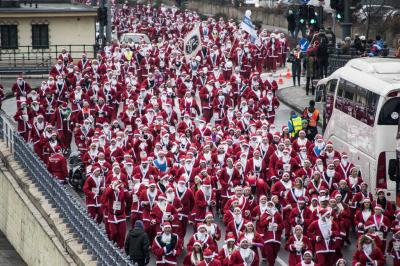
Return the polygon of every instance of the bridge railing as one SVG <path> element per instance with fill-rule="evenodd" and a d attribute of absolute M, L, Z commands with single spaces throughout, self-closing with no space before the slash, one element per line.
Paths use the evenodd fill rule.
<path fill-rule="evenodd" d="M 84 206 L 61 184 L 49 173 L 45 164 L 38 157 L 32 149 L 18 133 L 15 129 L 15 123 L 4 111 L 0 110 L 0 137 L 4 140 L 16 159 L 28 174 L 29 177 L 60 216 L 66 224 L 72 234 L 79 239 L 78 242 L 82 243 L 92 257 L 93 260 L 97 261 L 98 265 L 131 265 L 126 255 L 112 242 L 108 239 L 104 229 L 100 228 L 94 220 L 90 218 Z"/>

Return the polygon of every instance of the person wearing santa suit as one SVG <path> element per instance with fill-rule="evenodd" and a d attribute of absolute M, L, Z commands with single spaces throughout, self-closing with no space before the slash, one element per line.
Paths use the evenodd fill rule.
<path fill-rule="evenodd" d="M 199 241 L 195 241 L 193 245 L 193 247 L 192 251 L 187 253 L 183 260 L 183 266 L 198 266 L 200 262 L 204 260 L 203 253 L 203 246 L 201 242 Z"/>
<path fill-rule="evenodd" d="M 339 235 L 339 229 L 337 223 L 331 219 L 331 208 L 320 209 L 320 217 L 316 220 L 312 222 L 308 228 L 308 235 L 311 241 L 315 242 L 316 262 L 322 265 L 332 266 L 335 261 L 335 249 L 336 239 Z"/>
<path fill-rule="evenodd" d="M 58 107 L 55 111 L 53 120 L 55 124 L 55 128 L 58 130 L 58 134 L 59 134 L 62 146 L 65 149 L 69 151 L 72 140 L 73 125 L 72 121 L 71 116 L 72 113 L 70 108 L 68 107 L 67 103 L 63 103 L 62 105 Z"/>
<path fill-rule="evenodd" d="M 122 180 L 115 180 L 106 188 L 103 197 L 103 203 L 107 209 L 109 232 L 109 238 L 116 243 L 118 247 L 122 249 L 124 245 L 126 233 L 126 212 L 125 214 L 126 206 L 126 202 L 130 200 L 129 193 L 128 191 L 124 190 L 124 186 Z"/>
<path fill-rule="evenodd" d="M 63 64 L 66 66 L 72 63 L 73 61 L 71 54 L 67 52 L 66 48 L 62 48 L 61 53 L 60 55 L 59 53 L 58 60 L 62 60 Z"/>
<path fill-rule="evenodd" d="M 323 266 L 322 264 L 316 263 L 313 260 L 313 256 L 312 252 L 308 250 L 304 252 L 301 262 L 298 263 L 294 266 Z"/>
<path fill-rule="evenodd" d="M 367 234 L 366 235 L 362 235 L 359 239 L 359 241 L 357 249 L 353 255 L 352 264 L 352 265 L 356 266 L 373 265 L 377 266 L 381 266 L 385 265 L 385 260 L 383 252 L 377 247 L 376 247 L 372 237 Z"/>
<path fill-rule="evenodd" d="M 151 223 L 151 212 L 154 207 L 156 203 L 156 198 L 160 192 L 156 189 L 156 184 L 154 180 L 150 180 L 148 184 L 147 185 L 147 189 L 144 190 L 140 192 L 139 197 L 139 203 L 140 207 L 139 208 L 142 212 L 142 216 L 146 232 L 148 233 L 149 237 L 154 237 L 156 234 L 154 227 Z"/>
<path fill-rule="evenodd" d="M 399 266 L 400 264 L 400 230 L 395 230 L 391 240 L 389 241 L 388 245 L 387 252 L 392 258 L 393 262 L 393 266 Z"/>
<path fill-rule="evenodd" d="M 271 90 L 268 90 L 266 94 L 258 103 L 258 108 L 260 111 L 261 109 L 263 113 L 267 115 L 268 121 L 270 123 L 274 123 L 275 119 L 276 111 L 280 104 L 278 100 Z"/>
<path fill-rule="evenodd" d="M 81 72 L 91 66 L 91 60 L 88 59 L 86 54 L 84 52 L 82 55 L 82 58 L 79 60 L 77 65 L 80 72 Z"/>
<path fill-rule="evenodd" d="M 87 167 L 95 163 L 98 159 L 98 155 L 100 151 L 96 141 L 93 141 L 90 145 L 88 151 L 82 155 L 82 161 L 86 166 Z"/>
<path fill-rule="evenodd" d="M 253 153 L 253 157 L 251 158 L 246 166 L 245 174 L 247 175 L 250 173 L 256 177 L 257 179 L 261 178 L 260 179 L 266 180 L 266 178 L 265 174 L 267 171 L 267 167 L 266 163 L 262 158 L 259 150 L 257 148 Z"/>
<path fill-rule="evenodd" d="M 279 36 L 279 44 L 280 42 L 279 49 L 279 53 L 278 51 L 279 59 L 278 58 L 279 66 L 281 67 L 285 67 L 286 63 L 286 59 L 288 51 L 289 51 L 288 42 L 288 41 L 285 36 L 284 33 L 280 33 Z"/>
<path fill-rule="evenodd" d="M 270 36 L 270 40 L 267 44 L 267 51 L 266 60 L 267 70 L 269 73 L 272 69 L 273 72 L 276 72 L 277 67 L 277 63 L 279 59 L 280 42 L 279 41 L 276 37 L 274 33 L 273 32 Z"/>
<path fill-rule="evenodd" d="M 368 198 L 371 203 L 373 199 L 372 192 L 371 194 L 368 190 L 368 184 L 364 182 L 362 183 L 361 184 L 361 190 L 358 192 L 354 193 L 354 195 L 351 201 L 350 207 L 353 211 L 355 214 L 356 208 L 359 208 L 362 204 L 364 200 L 364 199 Z M 349 189 L 350 189 L 350 185 L 348 184 Z"/>
<path fill-rule="evenodd" d="M 263 229 L 261 233 L 263 234 L 264 246 L 262 250 L 263 257 L 266 258 L 269 265 L 274 265 L 280 249 L 281 245 L 281 237 L 284 226 L 281 214 L 279 212 L 275 206 L 275 203 L 271 201 L 268 201 L 266 211 L 261 215 L 260 220 L 261 225 Z"/>
<path fill-rule="evenodd" d="M 220 260 L 216 257 L 215 253 L 213 253 L 211 249 L 206 248 L 203 253 L 203 256 L 204 260 L 200 261 L 197 265 L 198 266 L 221 266 L 223 265 Z"/>
<path fill-rule="evenodd" d="M 293 232 L 293 228 L 295 228 L 299 224 L 302 228 L 305 234 L 307 233 L 307 229 L 313 220 L 313 215 L 312 211 L 308 208 L 306 206 L 306 201 L 304 197 L 299 197 L 296 206 L 292 210 L 290 213 L 289 218 L 289 228 L 290 232 Z"/>
<path fill-rule="evenodd" d="M 396 210 L 394 216 L 394 220 L 392 222 L 391 227 L 391 231 L 393 232 L 397 232 L 395 231 L 400 230 L 400 210 Z"/>
<path fill-rule="evenodd" d="M 27 100 L 27 96 L 31 91 L 32 90 L 30 85 L 24 80 L 22 75 L 19 75 L 17 79 L 17 82 L 13 84 L 11 89 L 15 96 L 17 101 L 17 107 L 18 109 L 21 105 L 21 103 Z"/>
<path fill-rule="evenodd" d="M 187 189 L 185 177 L 181 176 L 178 181 L 175 189 L 175 193 L 176 197 L 180 200 L 182 204 L 182 208 L 178 213 L 178 219 L 179 223 L 178 234 L 183 239 L 186 233 L 186 230 L 190 215 L 194 205 L 194 197 L 193 193 L 190 188 L 188 188 Z"/>
<path fill-rule="evenodd" d="M 226 211 L 224 217 L 224 221 L 226 224 L 226 234 L 229 232 L 233 232 L 235 236 L 236 239 L 240 239 L 239 238 L 242 232 L 245 228 L 245 224 L 249 221 L 243 218 L 243 214 L 241 209 L 238 205 L 237 201 L 234 202 L 232 202 L 233 206 L 232 204 L 233 211 L 231 215 L 231 219 L 227 219 L 227 213 Z"/>
<path fill-rule="evenodd" d="M 309 148 L 311 144 L 311 141 L 306 138 L 306 133 L 304 130 L 300 130 L 298 134 L 298 137 L 293 141 L 292 146 L 293 150 L 299 153 L 302 151 L 306 153 L 304 154 L 307 155 L 307 151 Z M 305 150 L 301 150 L 301 148 L 305 148 Z"/>
<path fill-rule="evenodd" d="M 171 101 L 169 100 L 167 100 L 165 104 L 165 108 L 161 113 L 162 116 L 164 120 L 168 125 L 176 127 L 174 126 L 176 126 L 178 122 L 178 118 L 177 114 L 175 110 L 173 110 L 173 105 Z"/>
<path fill-rule="evenodd" d="M 211 180 L 207 176 L 203 182 L 201 186 L 201 189 L 197 190 L 194 197 L 194 206 L 191 215 L 194 223 L 203 222 L 205 218 L 206 213 L 212 211 L 212 210 L 215 205 L 215 193 L 211 185 Z"/>
<path fill-rule="evenodd" d="M 17 130 L 19 134 L 23 137 L 25 141 L 27 141 L 29 137 L 29 133 L 31 129 L 31 119 L 29 116 L 29 111 L 26 102 L 22 102 L 20 107 L 17 111 L 14 116 L 14 119 L 17 123 Z"/>
<path fill-rule="evenodd" d="M 120 118 L 126 128 L 129 124 L 132 128 L 132 129 L 136 129 L 135 119 L 136 119 L 138 114 L 137 113 L 133 102 L 130 102 L 125 110 L 119 114 L 120 116 Z"/>
<path fill-rule="evenodd" d="M 149 164 L 149 159 L 146 157 L 145 157 L 141 159 L 141 163 L 134 168 L 134 173 L 136 173 L 140 175 L 140 179 L 142 183 L 147 184 L 149 184 L 149 181 L 152 180 L 157 181 L 158 179 L 158 172 L 156 168 L 152 165 Z"/>
<path fill-rule="evenodd" d="M 62 155 L 62 149 L 60 146 L 56 146 L 54 150 L 54 154 L 53 152 L 48 159 L 47 166 L 48 171 L 62 183 L 64 183 L 66 178 L 68 177 L 68 171 L 66 158 Z"/>
<path fill-rule="evenodd" d="M 234 167 L 232 158 L 227 158 L 226 161 L 226 165 L 221 171 L 219 176 L 219 180 L 221 185 L 221 206 L 225 206 L 227 201 L 230 197 L 232 193 L 232 188 L 236 187 L 240 184 L 241 180 L 239 171 Z"/>
<path fill-rule="evenodd" d="M 208 233 L 213 240 L 216 246 L 218 246 L 217 241 L 219 241 L 221 237 L 221 232 L 220 228 L 216 222 L 214 221 L 214 217 L 212 213 L 213 212 L 208 212 L 205 217 L 205 221 L 204 224 L 206 227 Z"/>
<path fill-rule="evenodd" d="M 56 64 L 55 65 L 51 67 L 49 75 L 50 74 L 53 78 L 57 78 L 55 77 L 65 74 L 65 70 L 66 68 L 63 64 L 62 60 L 60 59 L 58 59 Z"/>
<path fill-rule="evenodd" d="M 314 171 L 312 177 L 312 178 L 309 183 L 307 189 L 309 196 L 317 195 L 318 196 L 322 190 L 328 190 L 328 186 L 325 181 L 321 178 L 321 173 L 317 171 Z"/>
<path fill-rule="evenodd" d="M 115 162 L 119 162 L 122 160 L 124 153 L 121 147 L 118 146 L 116 138 L 112 138 L 110 142 L 110 145 L 105 149 L 105 153 L 108 161 L 112 163 Z"/>
<path fill-rule="evenodd" d="M 387 234 L 390 228 L 391 223 L 388 217 L 387 217 L 383 214 L 383 210 L 382 205 L 378 204 L 374 206 L 374 213 L 368 218 L 367 222 L 372 222 L 376 229 L 376 233 L 379 237 L 381 241 L 381 246 L 377 246 L 383 251 L 386 250 L 386 242 Z"/>
<path fill-rule="evenodd" d="M 384 189 L 378 188 L 376 193 L 377 197 L 372 203 L 373 208 L 374 207 L 377 205 L 381 205 L 383 209 L 383 212 L 384 216 L 385 216 L 391 220 L 393 219 L 395 211 L 395 209 L 392 203 L 387 200 L 385 196 L 385 192 Z"/>
<path fill-rule="evenodd" d="M 44 116 L 42 115 L 38 115 L 34 121 L 31 128 L 28 141 L 32 143 L 33 144 L 33 148 L 35 152 L 39 157 L 40 158 L 42 158 L 42 148 L 41 137 L 45 130 L 46 125 L 44 121 Z"/>
<path fill-rule="evenodd" d="M 212 237 L 207 231 L 207 227 L 206 225 L 202 223 L 198 223 L 197 228 L 197 232 L 196 232 L 190 237 L 188 242 L 186 248 L 189 252 L 193 250 L 193 246 L 195 242 L 199 242 L 201 243 L 203 248 L 208 248 L 213 251 L 212 252 L 216 253 L 218 252 L 218 248 L 217 244 L 213 241 Z"/>
<path fill-rule="evenodd" d="M 347 153 L 345 152 L 344 151 L 341 155 L 341 157 L 339 165 L 337 167 L 338 169 L 336 170 L 340 172 L 341 176 L 346 177 L 350 175 L 350 168 L 351 170 L 354 166 L 350 161 L 349 163 L 349 158 Z"/>
<path fill-rule="evenodd" d="M 289 256 L 288 265 L 291 266 L 295 266 L 302 261 L 303 255 L 307 250 L 311 250 L 312 248 L 311 244 L 307 236 L 303 234 L 303 230 L 302 226 L 298 225 L 296 225 L 293 229 L 293 234 L 287 241 L 285 245 L 285 249 L 290 253 Z"/>
<path fill-rule="evenodd" d="M 226 115 L 227 109 L 228 109 L 230 105 L 230 101 L 228 97 L 224 95 L 222 89 L 218 89 L 217 94 L 214 98 L 213 101 L 213 109 L 212 107 L 213 112 L 215 115 L 215 122 L 216 124 L 220 124 Z"/>
<path fill-rule="evenodd" d="M 354 218 L 354 223 L 357 229 L 358 236 L 360 236 L 366 232 L 365 224 L 373 214 L 374 212 L 373 207 L 372 209 L 371 201 L 369 198 L 365 198 L 362 202 L 362 204 L 360 205 L 355 213 Z"/>
<path fill-rule="evenodd" d="M 176 233 L 172 233 L 172 227 L 170 223 L 167 222 L 162 225 L 162 233 L 156 236 L 153 241 L 151 249 L 156 257 L 156 261 L 155 265 L 160 266 L 173 266 L 177 264 L 177 258 L 182 252 L 182 241 Z M 151 239 L 153 238 L 148 238 Z"/>
<path fill-rule="evenodd" d="M 167 200 L 167 196 L 163 193 L 162 193 L 158 195 L 156 204 L 155 204 L 150 213 L 150 222 L 153 228 L 153 230 L 157 233 L 162 231 L 161 225 L 165 222 L 169 222 L 171 224 L 173 232 L 176 230 L 174 230 L 177 226 L 177 211 L 175 207 L 168 201 Z"/>
<path fill-rule="evenodd" d="M 105 182 L 104 178 L 101 174 L 101 166 L 97 164 L 94 164 L 91 172 L 86 179 L 82 190 L 85 195 L 86 206 L 89 216 L 92 217 L 99 225 L 103 219 L 103 213 L 101 208 L 102 206 L 101 197 L 105 190 Z"/>
<path fill-rule="evenodd" d="M 109 107 L 105 102 L 103 97 L 99 97 L 98 99 L 98 103 L 94 105 L 94 113 L 95 123 L 96 125 L 100 125 L 106 122 L 110 123 L 111 121 L 111 111 Z"/>
<path fill-rule="evenodd" d="M 238 201 L 238 203 L 237 207 L 239 207 L 240 208 L 243 215 L 248 220 L 251 216 L 251 211 L 252 209 L 249 200 L 244 196 L 243 191 L 243 187 L 239 186 L 235 186 L 237 187 L 231 188 L 234 193 L 226 203 L 223 207 L 224 212 L 227 212 L 230 207 L 231 206 L 233 201 Z"/>
<path fill-rule="evenodd" d="M 74 134 L 76 146 L 77 146 L 78 150 L 81 154 L 83 154 L 87 151 L 89 138 L 90 139 L 94 134 L 94 130 L 91 125 L 90 120 L 86 119 L 85 118 L 83 125 L 81 125 L 75 129 L 75 134 Z"/>
<path fill-rule="evenodd" d="M 248 240 L 248 239 L 244 238 L 244 237 L 240 239 L 239 244 L 239 248 L 232 252 L 231 257 L 230 255 L 229 264 L 227 265 L 238 266 L 258 266 L 259 262 L 258 258 L 255 253 L 250 247 L 250 244 Z"/>
<path fill-rule="evenodd" d="M 70 99 L 70 93 L 69 91 L 66 83 L 65 80 L 62 75 L 59 75 L 55 78 L 57 78 L 57 81 L 56 81 L 51 89 L 54 93 L 57 99 L 57 101 L 60 105 L 61 104 L 64 102 L 68 102 L 68 99 Z"/>
<path fill-rule="evenodd" d="M 241 234 L 239 238 L 240 239 L 243 237 L 247 239 L 251 248 L 255 253 L 258 261 L 259 259 L 258 250 L 263 247 L 264 243 L 263 242 L 263 237 L 260 233 L 255 230 L 255 227 L 252 221 L 247 221 L 245 225 L 245 229 L 244 230 Z"/>
<path fill-rule="evenodd" d="M 42 158 L 45 164 L 49 163 L 48 162 L 49 157 L 54 153 L 56 152 L 56 147 L 59 146 L 61 147 L 60 141 L 56 131 L 52 130 L 51 133 L 50 138 L 47 138 L 47 134 L 46 133 L 46 138 L 44 138 L 40 141 L 42 141 Z"/>
<path fill-rule="evenodd" d="M 234 251 L 238 249 L 237 245 L 236 244 L 236 239 L 233 233 L 232 232 L 228 232 L 225 237 L 224 245 L 222 247 L 219 251 L 217 256 L 218 258 L 221 262 L 222 266 L 228 266 L 229 264 L 230 257 Z"/>

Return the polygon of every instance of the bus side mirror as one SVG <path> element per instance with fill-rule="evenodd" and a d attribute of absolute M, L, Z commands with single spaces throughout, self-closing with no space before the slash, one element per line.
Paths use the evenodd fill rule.
<path fill-rule="evenodd" d="M 394 181 L 398 181 L 396 180 L 396 176 L 400 173 L 397 173 L 398 169 L 397 168 L 397 160 L 395 159 L 390 159 L 389 162 L 388 173 L 390 180 Z"/>

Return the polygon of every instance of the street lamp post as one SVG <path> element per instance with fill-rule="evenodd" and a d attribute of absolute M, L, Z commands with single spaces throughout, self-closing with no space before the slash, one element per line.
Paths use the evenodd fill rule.
<path fill-rule="evenodd" d="M 341 22 L 342 30 L 342 37 L 343 41 L 346 37 L 351 37 L 351 25 L 352 27 L 351 19 L 350 4 L 350 0 L 344 0 L 344 20 L 342 24 Z"/>

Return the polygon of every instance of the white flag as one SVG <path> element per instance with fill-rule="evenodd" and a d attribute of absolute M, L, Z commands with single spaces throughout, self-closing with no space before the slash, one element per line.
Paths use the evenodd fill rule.
<path fill-rule="evenodd" d="M 192 31 L 187 34 L 184 40 L 184 54 L 187 61 L 194 56 L 200 51 L 202 46 L 201 41 L 201 37 L 199 27 L 200 26 L 196 26 Z"/>

